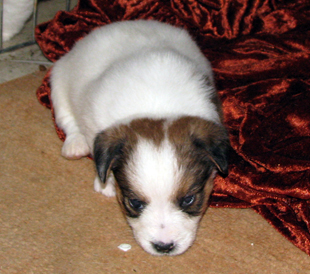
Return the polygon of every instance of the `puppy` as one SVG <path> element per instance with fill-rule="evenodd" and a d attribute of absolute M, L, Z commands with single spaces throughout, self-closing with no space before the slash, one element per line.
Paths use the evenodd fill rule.
<path fill-rule="evenodd" d="M 27 20 L 31 15 L 33 11 L 34 7 L 34 0 L 3 0 L 3 22 L 2 37 L 3 41 L 7 41 L 11 39 L 15 35 L 20 32 L 24 25 Z"/>
<path fill-rule="evenodd" d="M 163 23 L 142 20 L 115 23 L 98 28 L 76 44 L 70 52 L 57 61 L 52 71 L 51 83 L 52 89 L 51 96 L 55 112 L 56 123 L 67 134 L 62 149 L 62 155 L 69 159 L 77 159 L 90 154 L 94 158 L 98 174 L 94 182 L 95 190 L 107 196 L 116 196 L 139 244 L 148 252 L 154 255 L 177 255 L 186 251 L 193 243 L 199 222 L 208 205 L 208 199 L 212 189 L 214 176 L 218 172 L 226 175 L 228 167 L 227 160 L 228 139 L 226 131 L 222 124 L 221 107 L 216 93 L 210 64 L 186 31 Z"/>

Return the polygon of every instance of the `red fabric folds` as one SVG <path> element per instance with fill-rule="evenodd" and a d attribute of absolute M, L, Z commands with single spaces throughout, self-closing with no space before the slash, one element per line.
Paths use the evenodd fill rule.
<path fill-rule="evenodd" d="M 211 61 L 214 69 L 218 90 L 223 103 L 225 120 L 230 136 L 232 148 L 230 160 L 230 174 L 225 179 L 217 176 L 210 206 L 244 208 L 251 207 L 265 218 L 290 241 L 310 255 L 310 57 L 310 4 L 308 0 L 293 1 L 289 0 L 203 0 L 197 1 L 174 0 L 170 1 L 140 0 L 81 0 L 75 9 L 70 12 L 59 11 L 53 19 L 36 27 L 36 38 L 43 52 L 53 62 L 70 50 L 74 43 L 96 27 L 120 20 L 153 19 L 184 27 L 190 32 L 205 54 Z M 38 100 L 44 105 L 52 109 L 50 98 L 49 72 L 37 92 Z M 65 135 L 56 126 L 59 137 L 64 141 Z"/>

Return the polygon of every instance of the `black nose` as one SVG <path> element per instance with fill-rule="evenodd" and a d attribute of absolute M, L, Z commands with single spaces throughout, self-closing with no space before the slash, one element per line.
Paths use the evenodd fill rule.
<path fill-rule="evenodd" d="M 153 246 L 156 251 L 162 253 L 168 253 L 172 251 L 175 247 L 174 242 L 170 243 L 156 242 L 157 243 L 152 243 Z"/>

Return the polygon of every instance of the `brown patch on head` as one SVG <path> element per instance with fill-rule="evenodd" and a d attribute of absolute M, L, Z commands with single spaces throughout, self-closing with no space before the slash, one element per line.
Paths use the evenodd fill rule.
<path fill-rule="evenodd" d="M 229 146 L 229 142 L 227 133 L 224 127 L 211 121 L 208 121 L 198 117 L 185 116 L 174 121 L 169 127 L 168 132 L 169 140 L 176 148 L 177 153 L 182 163 L 190 156 L 199 156 L 202 161 L 211 161 L 221 173 L 226 174 L 228 166 L 227 157 L 227 153 Z"/>
<path fill-rule="evenodd" d="M 169 140 L 175 147 L 180 169 L 183 173 L 179 185 L 177 192 L 174 198 L 181 208 L 194 194 L 194 202 L 189 206 L 183 206 L 183 210 L 189 214 L 194 216 L 201 215 L 207 207 L 207 202 L 213 186 L 213 178 L 216 169 L 223 173 L 227 173 L 227 159 L 228 139 L 226 131 L 223 127 L 212 122 L 196 117 L 181 117 L 173 122 L 168 129 L 168 136 Z"/>
<path fill-rule="evenodd" d="M 228 139 L 225 129 L 221 126 L 209 121 L 196 117 L 182 117 L 171 122 L 164 120 L 143 119 L 133 120 L 129 125 L 121 125 L 107 129 L 97 136 L 94 147 L 94 156 L 99 176 L 104 183 L 110 171 L 112 171 L 116 180 L 117 198 L 125 215 L 132 218 L 139 217 L 142 211 L 141 209 L 148 203 L 136 187 L 130 183 L 128 176 L 128 163 L 135 148 L 140 139 L 148 140 L 158 146 L 162 143 L 166 136 L 175 149 L 180 169 L 182 173 L 182 177 L 179 183 L 179 187 L 176 191 L 173 198 L 176 204 L 185 212 L 192 216 L 202 215 L 207 207 L 207 202 L 212 189 L 214 171 L 217 169 L 224 174 L 227 170 L 227 162 L 226 155 L 228 144 Z M 189 206 L 187 202 L 191 200 L 191 195 L 195 197 Z"/>
<path fill-rule="evenodd" d="M 152 141 L 155 145 L 159 146 L 162 141 L 163 141 L 164 137 L 164 130 L 163 126 L 164 124 L 164 120 L 162 119 L 154 119 L 145 118 L 141 119 L 136 119 L 131 122 L 129 126 L 134 132 L 143 138 Z"/>

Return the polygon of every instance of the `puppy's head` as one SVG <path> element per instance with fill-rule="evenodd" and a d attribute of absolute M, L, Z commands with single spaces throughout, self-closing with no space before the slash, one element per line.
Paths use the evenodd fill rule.
<path fill-rule="evenodd" d="M 129 124 L 110 128 L 97 135 L 94 150 L 94 156 L 99 176 L 104 184 L 109 172 L 113 172 L 116 182 L 117 198 L 139 244 L 148 252 L 154 255 L 177 255 L 186 251 L 193 243 L 199 222 L 208 205 L 208 201 L 213 185 L 213 179 L 217 171 L 226 175 L 228 166 L 227 159 L 228 138 L 225 129 L 220 125 L 195 117 L 183 117 L 173 120 L 160 120 L 144 119 L 134 120 Z"/>

